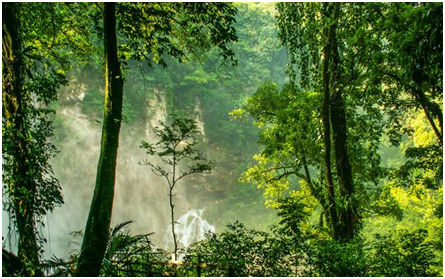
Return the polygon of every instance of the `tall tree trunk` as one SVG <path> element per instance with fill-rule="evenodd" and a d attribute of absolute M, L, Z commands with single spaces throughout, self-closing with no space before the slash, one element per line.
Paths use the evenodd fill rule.
<path fill-rule="evenodd" d="M 18 256 L 31 270 L 30 276 L 41 276 L 43 275 L 39 267 L 39 247 L 37 243 L 36 226 L 34 215 L 34 199 L 36 192 L 36 185 L 31 174 L 29 172 L 31 159 L 29 160 L 30 153 L 29 149 L 31 145 L 28 139 L 26 127 L 27 107 L 27 99 L 23 93 L 24 66 L 22 62 L 23 43 L 20 36 L 19 29 L 20 22 L 18 18 L 19 4 L 15 3 L 4 3 L 3 6 L 2 58 L 3 70 L 2 78 L 3 84 L 2 89 L 3 111 L 3 135 L 5 136 L 4 143 L 8 143 L 7 152 L 13 162 L 12 163 L 11 177 L 13 177 L 8 184 L 10 197 L 15 218 L 19 238 L 18 245 Z"/>
<path fill-rule="evenodd" d="M 104 44 L 105 66 L 105 102 L 104 119 L 101 143 L 101 150 L 98 165 L 95 188 L 87 222 L 79 262 L 76 273 L 77 276 L 98 276 L 106 250 L 109 234 L 114 195 L 116 166 L 120 129 L 122 117 L 123 81 L 120 65 L 117 54 L 117 45 L 115 3 L 104 3 L 103 19 L 104 21 Z"/>
<path fill-rule="evenodd" d="M 329 39 L 328 42 L 323 48 L 323 54 L 324 58 L 323 63 L 323 96 L 324 94 L 322 109 L 322 119 L 324 139 L 324 150 L 325 181 L 327 190 L 329 214 L 330 214 L 330 220 L 334 238 L 338 239 L 340 235 L 337 213 L 337 207 L 335 199 L 334 185 L 332 177 L 331 160 L 331 147 L 330 114 L 330 97 L 329 78 L 330 56 Z M 324 27 L 323 33 L 326 39 L 329 38 L 330 32 L 329 27 Z M 323 3 L 325 9 L 327 9 L 326 5 L 330 3 Z"/>
<path fill-rule="evenodd" d="M 341 241 L 347 241 L 353 237 L 354 231 L 354 210 L 352 201 L 353 187 L 353 183 L 351 167 L 347 151 L 347 130 L 345 106 L 342 94 L 342 90 L 339 86 L 338 82 L 340 78 L 339 67 L 340 62 L 336 34 L 337 22 L 339 18 L 339 3 L 330 3 L 331 16 L 333 21 L 329 31 L 328 42 L 330 49 L 330 66 L 329 80 L 331 96 L 330 113 L 334 147 L 335 151 L 336 167 L 339 184 L 340 192 L 342 199 L 346 204 L 339 205 L 339 223 L 341 226 Z"/>

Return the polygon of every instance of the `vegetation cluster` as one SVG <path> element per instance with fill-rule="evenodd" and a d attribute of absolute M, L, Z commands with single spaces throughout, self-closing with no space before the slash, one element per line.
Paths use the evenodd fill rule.
<path fill-rule="evenodd" d="M 145 3 L 3 3 L 2 40 L 2 166 L 3 210 L 9 213 L 11 227 L 17 239 L 17 247 L 6 247 L 8 240 L 3 240 L 2 275 L 17 276 L 369 276 L 443 276 L 443 3 Z M 99 122 L 102 128 L 95 184 L 88 186 L 93 193 L 85 228 L 73 234 L 72 244 L 77 246 L 68 259 L 53 257 L 45 260 L 43 247 L 47 240 L 41 232 L 46 215 L 64 204 L 63 187 L 51 165 L 57 146 L 74 136 L 65 129 L 68 125 L 60 112 L 75 107 L 92 123 Z M 142 163 L 168 185 L 175 258 L 155 246 L 152 233 L 132 235 L 129 229 L 130 221 L 111 226 L 118 163 L 123 125 L 136 127 L 133 135 L 140 138 L 141 155 L 149 155 Z M 213 194 L 207 216 L 228 227 L 188 247 L 179 247 L 175 230 L 176 220 L 173 207 L 182 200 L 173 198 L 180 179 L 214 170 L 212 174 L 196 180 L 204 192 Z M 162 120 L 152 131 L 158 138 L 157 142 L 146 141 L 144 127 L 160 113 Z M 71 152 L 64 150 L 58 155 L 68 159 Z"/>

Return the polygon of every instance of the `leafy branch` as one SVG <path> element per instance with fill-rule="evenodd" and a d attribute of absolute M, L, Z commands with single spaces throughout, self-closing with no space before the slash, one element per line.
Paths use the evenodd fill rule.
<path fill-rule="evenodd" d="M 207 160 L 198 149 L 197 144 L 198 143 L 195 135 L 199 133 L 196 122 L 190 118 L 172 115 L 173 120 L 171 125 L 166 125 L 164 122 L 160 121 L 158 126 L 154 128 L 154 133 L 159 138 L 159 142 L 152 144 L 142 140 L 140 148 L 146 149 L 146 154 L 150 156 L 156 156 L 160 158 L 162 163 L 157 164 L 147 160 L 142 161 L 141 164 L 150 166 L 152 172 L 156 175 L 164 178 L 167 182 L 169 189 L 169 193 L 171 213 L 171 223 L 175 255 L 177 251 L 177 239 L 174 228 L 175 223 L 173 197 L 173 191 L 178 181 L 189 175 L 203 173 L 210 173 L 213 167 L 213 162 Z M 180 164 L 188 161 L 187 167 L 181 171 Z"/>

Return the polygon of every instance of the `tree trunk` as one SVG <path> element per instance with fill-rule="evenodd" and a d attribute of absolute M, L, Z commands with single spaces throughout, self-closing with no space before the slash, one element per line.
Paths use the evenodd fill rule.
<path fill-rule="evenodd" d="M 177 156 L 173 155 L 172 178 L 172 184 L 170 187 L 169 195 L 170 199 L 171 219 L 172 232 L 174 247 L 175 261 L 178 257 L 177 252 L 178 249 L 177 244 L 177 239 L 175 231 L 175 220 L 174 213 L 173 194 L 173 190 L 176 184 L 176 163 L 177 165 L 176 157 Z"/>
<path fill-rule="evenodd" d="M 424 92 L 420 90 L 413 91 L 416 101 L 419 102 L 421 106 L 424 111 L 425 115 L 437 138 L 440 145 L 443 146 L 443 114 L 440 108 L 440 106 L 430 101 L 424 93 Z M 434 121 L 434 117 L 436 118 L 439 126 L 439 129 Z"/>
<path fill-rule="evenodd" d="M 352 202 L 353 186 L 352 172 L 347 151 L 347 130 L 345 106 L 342 95 L 342 91 L 338 83 L 340 78 L 339 67 L 340 62 L 337 44 L 336 31 L 336 24 L 339 17 L 339 3 L 329 3 L 332 16 L 333 22 L 330 28 L 329 34 L 327 39 L 329 40 L 328 44 L 330 49 L 329 59 L 330 63 L 329 68 L 329 80 L 331 96 L 330 112 L 336 163 L 337 176 L 338 176 L 340 192 L 342 199 L 346 204 L 342 204 L 338 209 L 339 213 L 339 221 L 341 233 L 340 240 L 347 241 L 353 237 L 354 231 L 354 211 Z"/>
<path fill-rule="evenodd" d="M 98 165 L 95 188 L 87 222 L 79 262 L 75 276 L 98 276 L 100 271 L 101 265 L 106 251 L 109 234 L 114 195 L 116 165 L 119 140 L 119 135 L 122 117 L 123 81 L 120 65 L 117 55 L 117 41 L 116 28 L 115 3 L 104 3 L 104 10 L 103 14 L 104 24 L 104 44 L 105 66 L 105 102 L 104 119 L 101 143 L 101 150 Z"/>
<path fill-rule="evenodd" d="M 22 62 L 21 54 L 23 50 L 23 43 L 20 36 L 19 29 L 19 21 L 18 16 L 19 4 L 15 3 L 5 3 L 3 6 L 3 18 L 8 20 L 3 20 L 3 34 L 2 53 L 3 75 L 2 98 L 3 102 L 4 144 L 8 144 L 7 148 L 7 152 L 13 162 L 12 165 L 11 176 L 13 177 L 8 184 L 10 197 L 15 218 L 19 238 L 18 245 L 18 256 L 25 264 L 29 265 L 31 276 L 41 276 L 43 275 L 39 267 L 39 247 L 37 243 L 36 224 L 34 217 L 34 198 L 36 194 L 36 185 L 31 174 L 29 172 L 31 159 L 29 160 L 30 153 L 29 149 L 31 144 L 28 140 L 26 127 L 27 107 L 27 99 L 23 92 L 24 66 Z"/>
<path fill-rule="evenodd" d="M 323 48 L 323 54 L 324 58 L 323 63 L 323 96 L 324 94 L 322 109 L 322 119 L 324 139 L 324 149 L 325 147 L 324 155 L 325 177 L 326 189 L 327 187 L 328 204 L 331 226 L 334 238 L 338 239 L 340 234 L 337 213 L 337 207 L 335 199 L 334 184 L 333 184 L 331 164 L 331 147 L 330 124 L 330 97 L 329 78 L 330 56 L 329 39 L 328 42 Z M 325 27 L 323 31 L 326 39 L 329 38 L 330 32 L 330 27 Z M 329 3 L 325 3 L 324 6 L 329 5 Z"/>
<path fill-rule="evenodd" d="M 172 232 L 174 247 L 175 261 L 178 257 L 177 256 L 177 239 L 175 231 L 175 220 L 174 213 L 173 194 L 173 187 L 171 187 L 169 193 L 170 202 L 171 216 L 171 224 Z"/>
<path fill-rule="evenodd" d="M 9 277 L 19 277 L 17 276 L 29 277 L 30 275 L 25 267 L 25 265 L 19 257 L 13 254 L 13 253 L 2 248 L 2 276 Z"/>

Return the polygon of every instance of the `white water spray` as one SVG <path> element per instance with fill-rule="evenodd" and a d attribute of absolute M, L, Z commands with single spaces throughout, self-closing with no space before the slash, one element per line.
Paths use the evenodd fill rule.
<path fill-rule="evenodd" d="M 211 232 L 215 233 L 215 227 L 207 222 L 206 220 L 202 219 L 202 215 L 205 209 L 191 209 L 185 214 L 180 217 L 175 225 L 175 230 L 179 244 L 183 247 L 186 248 L 192 244 L 200 241 L 204 239 L 206 233 Z M 165 246 L 168 247 L 173 245 L 171 226 L 169 226 L 166 231 L 164 236 Z"/>

